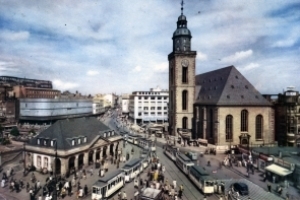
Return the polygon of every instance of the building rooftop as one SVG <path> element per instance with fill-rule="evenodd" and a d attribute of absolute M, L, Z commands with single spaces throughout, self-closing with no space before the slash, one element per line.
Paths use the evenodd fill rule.
<path fill-rule="evenodd" d="M 264 98 L 244 76 L 233 66 L 223 68 L 202 74 L 196 75 L 196 90 L 197 94 L 195 103 L 198 104 L 228 106 L 237 106 L 241 105 L 246 106 L 271 106 L 272 104 Z"/>
<path fill-rule="evenodd" d="M 86 137 L 87 143 L 89 143 L 99 136 L 104 137 L 110 137 L 114 135 L 114 134 L 107 136 L 105 132 L 111 131 L 111 129 L 95 118 L 91 117 L 86 117 L 82 118 L 74 118 L 70 119 L 60 120 L 56 122 L 51 126 L 45 130 L 41 132 L 38 136 L 34 138 L 29 141 L 29 145 L 34 146 L 42 146 L 37 144 L 37 139 L 43 139 L 52 140 L 56 139 L 57 143 L 57 149 L 61 149 L 65 150 L 69 149 L 76 148 L 81 145 L 85 145 L 87 144 L 82 142 L 79 144 L 77 144 L 77 140 L 75 140 L 76 145 L 72 145 L 72 140 L 77 139 L 82 137 Z M 42 145 L 46 147 L 49 145 Z M 50 148 L 50 143 L 49 146 Z"/>

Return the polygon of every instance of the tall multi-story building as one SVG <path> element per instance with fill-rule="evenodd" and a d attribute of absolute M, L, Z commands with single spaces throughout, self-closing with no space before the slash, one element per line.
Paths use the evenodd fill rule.
<path fill-rule="evenodd" d="M 170 98 L 169 107 L 169 130 L 171 135 L 177 135 L 178 132 L 186 134 L 191 135 L 192 125 L 193 111 L 193 107 L 195 88 L 195 81 L 196 51 L 191 51 L 191 40 L 192 36 L 190 31 L 187 27 L 187 22 L 186 17 L 183 13 L 183 8 L 181 8 L 181 14 L 178 18 L 177 24 L 177 28 L 173 34 L 172 41 L 173 39 L 173 51 L 168 55 L 169 65 L 169 94 Z"/>
<path fill-rule="evenodd" d="M 168 109 L 169 97 L 169 93 L 167 90 L 163 90 L 157 87 L 158 88 L 151 88 L 150 91 L 136 91 L 131 94 L 129 98 L 129 117 L 134 120 L 134 123 L 137 124 L 153 122 L 154 123 L 163 123 L 168 121 Z"/>
<path fill-rule="evenodd" d="M 127 94 L 122 94 L 121 97 L 121 104 L 122 114 L 127 115 L 129 115 L 129 96 L 131 95 Z"/>
<path fill-rule="evenodd" d="M 300 147 L 300 96 L 299 91 L 297 91 L 295 87 L 288 87 L 282 94 L 274 95 L 264 95 L 274 105 L 275 111 L 275 138 L 279 146 L 296 146 Z"/>

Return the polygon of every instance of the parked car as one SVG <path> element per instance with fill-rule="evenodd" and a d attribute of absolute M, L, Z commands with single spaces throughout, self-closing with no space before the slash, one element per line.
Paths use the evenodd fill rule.
<path fill-rule="evenodd" d="M 234 192 L 238 192 L 239 194 L 243 196 L 248 195 L 249 195 L 249 192 L 248 187 L 245 183 L 239 182 L 235 182 L 237 183 L 233 183 L 231 186 L 231 187 Z"/>

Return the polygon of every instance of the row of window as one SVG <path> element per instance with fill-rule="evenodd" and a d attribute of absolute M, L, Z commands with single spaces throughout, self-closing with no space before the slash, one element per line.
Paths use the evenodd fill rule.
<path fill-rule="evenodd" d="M 151 112 L 150 115 L 156 115 L 156 113 L 155 112 Z M 162 113 L 163 112 L 157 112 L 157 115 L 162 115 Z M 138 114 L 138 116 L 142 116 L 142 114 L 140 111 Z M 149 115 L 149 113 L 147 112 L 142 113 L 144 114 L 145 115 Z M 169 113 L 165 112 L 163 114 L 166 115 Z"/>
<path fill-rule="evenodd" d="M 225 121 L 225 129 L 226 141 L 232 141 L 233 139 L 233 116 L 231 115 L 227 115 Z M 263 139 L 263 116 L 261 115 L 257 115 L 255 119 L 255 138 L 256 140 L 260 140 Z M 249 115 L 247 110 L 242 110 L 241 115 L 241 126 L 240 128 L 241 132 L 248 132 L 248 125 L 249 120 L 248 119 L 248 115 Z"/>
<path fill-rule="evenodd" d="M 162 109 L 162 107 L 150 107 L 150 110 L 162 110 Z M 149 110 L 149 107 L 144 107 L 143 110 Z M 166 110 L 167 110 L 167 107 L 164 107 L 163 109 Z M 140 109 L 142 109 L 142 107 L 137 107 Z"/>
<path fill-rule="evenodd" d="M 167 97 L 149 97 L 151 98 L 145 97 L 138 97 L 139 100 L 143 99 L 146 100 L 150 99 L 153 100 L 157 99 L 158 100 L 162 100 L 162 99 L 166 100 L 169 98 Z"/>

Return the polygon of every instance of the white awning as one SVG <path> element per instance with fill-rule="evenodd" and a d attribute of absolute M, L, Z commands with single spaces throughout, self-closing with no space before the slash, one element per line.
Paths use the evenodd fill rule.
<path fill-rule="evenodd" d="M 268 166 L 264 169 L 269 171 L 280 176 L 286 176 L 292 173 L 293 171 L 290 170 L 283 167 L 279 166 L 275 164 L 272 164 Z"/>

